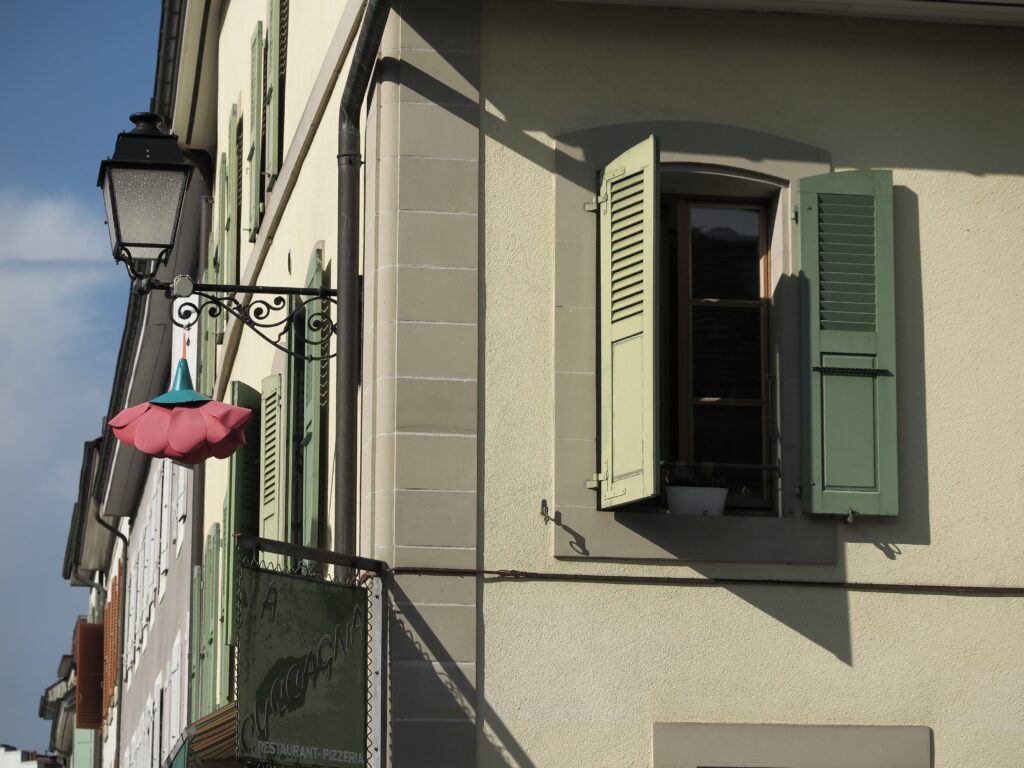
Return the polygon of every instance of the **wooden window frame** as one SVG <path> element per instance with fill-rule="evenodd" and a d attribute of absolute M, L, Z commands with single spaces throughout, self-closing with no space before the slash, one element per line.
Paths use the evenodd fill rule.
<path fill-rule="evenodd" d="M 663 193 L 660 201 L 676 208 L 677 233 L 676 252 L 682 267 L 676 270 L 675 285 L 663 285 L 662 291 L 671 291 L 676 298 L 675 327 L 668 342 L 677 353 L 677 389 L 674 394 L 664 390 L 666 396 L 675 397 L 678 404 L 674 428 L 678 437 L 679 455 L 676 460 L 692 464 L 694 451 L 693 406 L 704 403 L 739 407 L 757 404 L 761 409 L 761 462 L 766 465 L 775 462 L 777 453 L 772 429 L 775 406 L 772 396 L 772 382 L 775 376 L 771 346 L 772 259 L 769 232 L 771 199 Z M 693 396 L 693 372 L 692 313 L 695 306 L 731 306 L 756 307 L 760 311 L 761 395 L 757 402 L 732 402 L 717 398 L 697 398 Z M 758 299 L 702 300 L 694 298 L 691 285 L 692 261 L 691 212 L 693 208 L 717 208 L 755 211 L 758 215 L 758 230 L 760 261 L 760 294 Z M 726 507 L 727 513 L 777 515 L 777 489 L 775 475 L 765 471 L 759 497 L 748 502 L 730 497 Z M 663 230 L 661 259 L 667 259 L 670 247 L 668 232 Z M 666 318 L 663 326 L 668 328 L 670 320 Z"/>

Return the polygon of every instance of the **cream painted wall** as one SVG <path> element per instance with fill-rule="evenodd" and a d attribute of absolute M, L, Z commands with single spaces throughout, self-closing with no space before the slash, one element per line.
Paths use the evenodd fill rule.
<path fill-rule="evenodd" d="M 1024 241 L 1024 157 L 1019 150 L 1024 114 L 1018 91 L 1024 72 L 1024 34 L 1008 30 L 801 17 L 506 1 L 485 4 L 482 55 L 484 312 L 483 563 L 489 568 L 646 575 L 733 575 L 745 577 L 1020 586 L 1024 569 L 1024 528 L 1018 522 L 1024 495 L 1024 407 L 1018 393 L 1024 312 L 1019 244 Z M 902 506 L 899 519 L 839 525 L 842 551 L 837 567 L 673 565 L 555 561 L 540 502 L 553 496 L 553 138 L 574 129 L 645 120 L 703 120 L 764 131 L 831 151 L 835 169 L 891 168 L 900 191 L 896 207 Z M 1020 598 L 963 598 L 752 587 L 739 596 L 727 590 L 517 583 L 485 584 L 482 602 L 484 730 L 480 765 L 649 765 L 653 721 L 921 724 L 935 729 L 936 766 L 1019 765 L 1024 761 L 1024 650 L 1024 605 Z"/>
<path fill-rule="evenodd" d="M 339 85 L 320 124 L 257 280 L 260 284 L 304 286 L 309 262 L 316 245 L 322 240 L 326 265 L 330 266 L 336 259 L 337 181 L 336 145 Z M 290 5 L 283 157 L 287 152 L 339 21 L 343 4 L 305 0 Z M 220 83 L 218 99 L 219 138 L 225 146 L 232 103 L 239 103 L 244 113 L 249 111 L 250 65 L 250 39 L 257 20 L 265 21 L 266 3 L 245 1 L 229 3 L 223 19 L 220 40 Z M 285 371 L 286 356 L 247 329 L 241 335 L 238 353 L 230 370 L 218 370 L 218 381 L 225 377 L 245 383 L 259 391 L 264 376 Z M 228 461 L 207 462 L 206 523 L 220 522 L 227 481 Z M 249 164 L 243 160 L 243 227 L 249 203 Z M 252 248 L 243 229 L 241 249 L 241 273 L 247 268 Z M 327 425 L 329 455 L 333 455 L 333 418 Z M 250 145 L 250 126 L 247 118 L 244 124 L 244 148 Z M 329 518 L 333 515 L 333 494 L 328 492 Z M 223 345 L 218 348 L 218 358 L 223 360 Z M 328 413 L 333 414 L 333 392 Z M 327 487 L 334 485 L 332 474 Z"/>
<path fill-rule="evenodd" d="M 325 263 L 333 280 L 337 249 L 337 114 L 344 74 L 343 70 L 293 189 L 256 282 L 262 285 L 304 286 L 311 256 L 319 242 L 323 246 Z M 250 165 L 246 158 L 250 141 L 250 40 L 257 21 L 263 21 L 265 33 L 267 4 L 261 0 L 236 0 L 228 4 L 221 20 L 219 45 L 218 146 L 215 164 L 227 143 L 229 115 L 233 104 L 238 104 L 243 117 L 242 233 L 240 249 L 240 277 L 246 272 L 253 249 L 247 233 L 250 186 Z M 288 154 L 298 126 L 346 4 L 323 0 L 294 0 L 290 3 L 282 160 Z M 243 328 L 236 356 L 229 370 L 224 370 L 224 344 L 218 347 L 217 380 L 241 381 L 259 391 L 264 377 L 287 370 L 288 358 L 252 331 Z M 223 507 L 227 489 L 229 460 L 211 460 L 205 463 L 205 526 L 207 533 L 215 522 L 223 525 Z M 326 542 L 332 541 L 334 505 L 332 459 L 326 480 L 327 516 Z M 334 457 L 334 394 L 332 388 L 325 425 L 328 456 Z M 215 189 L 214 212 L 221 189 Z"/>

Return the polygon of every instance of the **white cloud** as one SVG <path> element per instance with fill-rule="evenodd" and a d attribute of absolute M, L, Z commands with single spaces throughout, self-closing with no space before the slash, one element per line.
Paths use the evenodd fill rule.
<path fill-rule="evenodd" d="M 58 264 L 71 267 L 108 266 L 111 262 L 109 240 L 100 209 L 88 208 L 70 196 L 54 197 L 35 197 L 10 189 L 0 189 L 0 223 L 4 237 L 0 243 L 0 264 L 10 268 L 19 262 L 30 265 L 49 266 Z"/>
<path fill-rule="evenodd" d="M 69 197 L 32 197 L 0 188 L 0 371 L 0 487 L 5 488 L 0 513 L 9 533 L 0 544 L 0 577 L 11 568 L 23 569 L 18 553 L 38 536 L 46 539 L 51 552 L 62 551 L 76 493 L 83 441 L 99 436 L 106 410 L 123 322 L 128 280 L 123 270 L 114 267 L 102 214 Z M 60 570 L 55 557 L 45 567 Z"/>

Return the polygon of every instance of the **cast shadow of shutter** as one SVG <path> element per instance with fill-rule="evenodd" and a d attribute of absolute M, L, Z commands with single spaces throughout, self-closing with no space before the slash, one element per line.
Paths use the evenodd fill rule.
<path fill-rule="evenodd" d="M 885 558 L 895 560 L 901 555 L 900 544 L 927 545 L 931 543 L 930 528 L 929 481 L 922 274 L 918 196 L 908 187 L 896 185 L 893 189 L 894 229 L 894 262 L 897 380 L 898 456 L 899 486 L 899 516 L 884 520 L 864 518 L 841 530 L 842 538 L 850 542 L 874 544 Z"/>

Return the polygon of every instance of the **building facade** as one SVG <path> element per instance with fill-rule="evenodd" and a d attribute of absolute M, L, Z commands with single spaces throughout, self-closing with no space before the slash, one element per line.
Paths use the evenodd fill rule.
<path fill-rule="evenodd" d="M 191 233 L 172 266 L 209 283 L 320 288 L 344 284 L 351 221 L 357 221 L 358 323 L 325 342 L 310 332 L 318 301 L 288 304 L 300 321 L 270 343 L 231 316 L 203 314 L 198 349 L 197 389 L 254 410 L 244 446 L 228 460 L 206 462 L 181 543 L 194 568 L 135 573 L 164 514 L 163 488 L 192 497 L 180 468 L 151 462 L 130 513 L 120 750 L 129 768 L 154 766 L 173 752 L 175 734 L 190 722 L 191 761 L 232 760 L 240 534 L 382 560 L 387 564 L 388 643 L 371 643 L 388 685 L 371 688 L 371 765 L 526 766 L 1016 766 L 1023 760 L 1024 590 L 1017 504 L 1024 414 L 1014 399 L 1021 289 L 1014 258 L 1024 237 L 1024 3 L 547 2 L 542 0 L 164 2 L 154 108 L 205 167 L 185 223 Z M 357 334 L 356 398 L 343 385 L 353 359 L 320 359 Z M 167 734 L 150 714 L 175 673 Z M 168 627 L 159 629 L 161 579 L 174 582 Z M 338 177 L 355 163 L 358 201 Z"/>

